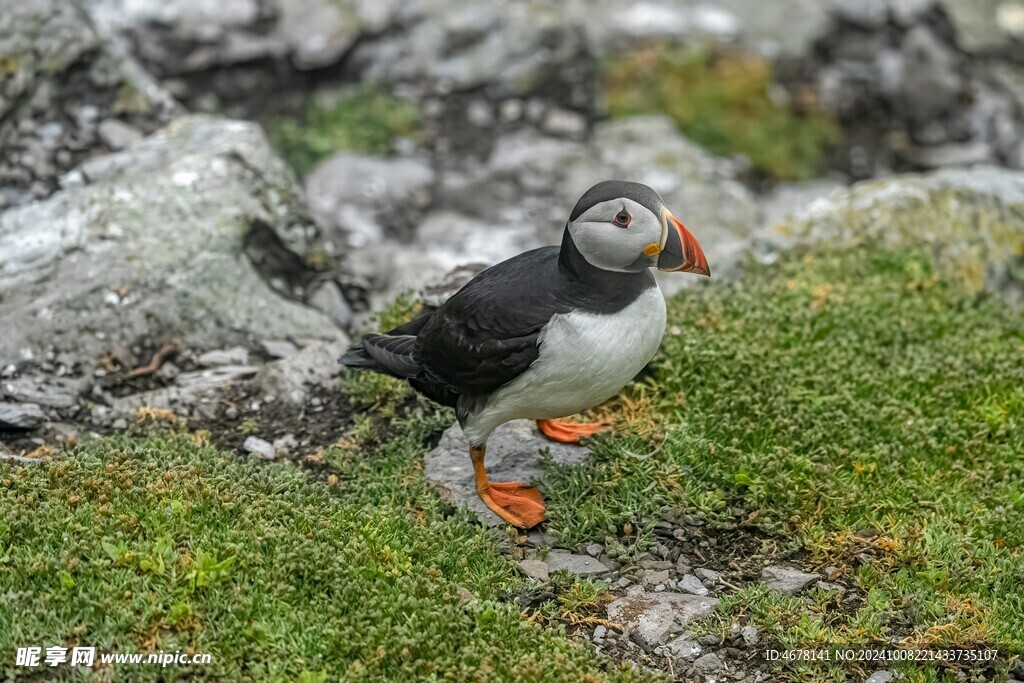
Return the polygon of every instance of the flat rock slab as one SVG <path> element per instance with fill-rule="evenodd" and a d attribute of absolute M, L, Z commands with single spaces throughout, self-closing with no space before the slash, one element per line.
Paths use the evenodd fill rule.
<path fill-rule="evenodd" d="M 23 403 L 19 404 L 0 402 L 0 429 L 11 429 L 26 430 L 36 428 L 46 418 L 39 405 L 31 403 Z"/>
<path fill-rule="evenodd" d="M 788 594 L 797 594 L 818 581 L 820 577 L 816 574 L 803 572 L 794 568 L 778 565 L 766 566 L 762 571 L 761 578 L 769 588 Z"/>
<path fill-rule="evenodd" d="M 656 592 L 624 597 L 616 600 L 609 604 L 607 610 L 609 620 L 620 624 L 631 639 L 646 650 L 651 651 L 668 640 L 670 635 L 691 623 L 711 614 L 718 602 L 718 598 L 670 592 Z"/>
<path fill-rule="evenodd" d="M 560 464 L 582 463 L 590 452 L 584 447 L 551 442 L 541 435 L 533 421 L 519 420 L 502 425 L 491 435 L 487 445 L 486 467 L 491 481 L 514 481 L 531 482 L 542 474 L 541 463 L 542 451 L 549 452 L 553 460 Z M 444 433 L 437 447 L 425 456 L 425 475 L 428 481 L 439 487 L 446 498 L 473 511 L 482 522 L 490 526 L 500 526 L 506 523 L 485 507 L 476 495 L 472 465 L 469 455 L 469 445 L 460 427 L 456 423 Z"/>
<path fill-rule="evenodd" d="M 563 550 L 551 550 L 544 559 L 549 572 L 564 570 L 576 575 L 596 575 L 610 572 L 609 568 L 594 558 L 586 555 L 579 555 Z"/>

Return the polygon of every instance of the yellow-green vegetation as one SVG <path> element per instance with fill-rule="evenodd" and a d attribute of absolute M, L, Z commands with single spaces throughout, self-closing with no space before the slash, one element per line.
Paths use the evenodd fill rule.
<path fill-rule="evenodd" d="M 5 676 L 38 675 L 39 670 L 14 668 L 14 649 L 27 645 L 97 646 L 101 651 L 213 653 L 213 663 L 182 668 L 138 665 L 117 674 L 134 681 L 189 679 L 251 681 L 637 681 L 641 675 L 604 667 L 588 646 L 568 641 L 561 626 L 526 622 L 515 605 L 494 600 L 503 591 L 515 592 L 523 585 L 493 537 L 463 512 L 452 511 L 427 489 L 419 471 L 423 440 L 446 424 L 448 415 L 400 419 L 392 425 L 395 436 L 376 446 L 338 454 L 327 484 L 290 465 L 251 462 L 215 449 L 196 435 L 156 433 L 99 440 L 41 465 L 14 467 L 0 463 L 0 669 Z M 589 586 L 564 590 L 585 600 Z M 61 670 L 83 676 L 96 669 L 69 669 Z M 460 586 L 477 596 L 469 602 Z"/>
<path fill-rule="evenodd" d="M 779 538 L 791 538 L 810 552 L 810 564 L 835 567 L 867 598 L 855 611 L 842 607 L 833 595 L 813 594 L 811 605 L 753 589 L 722 605 L 726 615 L 750 614 L 770 638 L 786 646 L 847 643 L 869 645 L 896 638 L 907 644 L 995 644 L 1005 655 L 1024 651 L 1024 598 L 1020 588 L 1024 566 L 1024 319 L 997 297 L 969 295 L 937 276 L 931 252 L 856 246 L 794 252 L 774 266 L 754 266 L 739 284 L 714 283 L 670 301 L 670 323 L 680 333 L 668 336 L 649 383 L 630 389 L 631 401 L 648 404 L 652 422 L 672 425 L 659 449 L 633 435 L 601 439 L 591 464 L 568 467 L 551 466 L 544 482 L 554 532 L 569 543 L 617 535 L 628 522 L 643 536 L 665 508 L 675 505 L 701 514 L 712 524 L 733 524 L 730 506 L 746 510 L 753 522 Z"/>
<path fill-rule="evenodd" d="M 412 135 L 419 131 L 420 117 L 418 109 L 411 102 L 400 100 L 373 86 L 359 86 L 351 89 L 340 99 L 329 103 L 322 95 L 311 97 L 302 116 L 278 121 L 270 129 L 270 139 L 281 155 L 301 177 L 307 174 L 317 163 L 341 149 L 370 154 L 381 155 L 389 152 L 392 141 L 397 137 Z"/>
<path fill-rule="evenodd" d="M 740 153 L 746 155 L 755 169 L 781 180 L 808 179 L 821 176 L 828 152 L 838 139 L 838 128 L 833 120 L 810 103 L 779 101 L 771 64 L 762 57 L 737 52 L 695 51 L 676 46 L 665 45 L 628 53 L 608 63 L 604 72 L 604 90 L 610 113 L 615 117 L 662 112 L 674 119 L 681 132 L 712 152 L 723 155 Z"/>
<path fill-rule="evenodd" d="M 970 171 L 977 187 L 986 187 L 986 194 L 952 183 L 946 185 L 929 178 L 911 176 L 860 183 L 849 190 L 845 198 L 822 205 L 808 220 L 780 224 L 774 229 L 799 244 L 812 244 L 824 241 L 838 241 L 869 246 L 880 244 L 897 250 L 927 243 L 935 265 L 935 277 L 949 281 L 957 294 L 968 295 L 1001 288 L 1022 288 L 1024 275 L 1024 203 L 995 199 L 1002 191 L 1010 198 L 1017 192 L 1006 191 L 1007 178 L 979 169 Z"/>

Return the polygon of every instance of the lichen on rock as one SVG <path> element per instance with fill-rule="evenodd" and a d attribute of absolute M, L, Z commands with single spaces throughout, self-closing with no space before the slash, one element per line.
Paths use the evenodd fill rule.
<path fill-rule="evenodd" d="M 770 258 L 775 252 L 795 246 L 808 246 L 820 243 L 879 243 L 893 247 L 922 247 L 931 251 L 939 273 L 965 294 L 988 292 L 1000 295 L 1009 303 L 1020 304 L 1024 299 L 1024 173 L 990 167 L 977 167 L 971 169 L 945 170 L 926 175 L 909 175 L 864 182 L 811 203 L 789 221 L 772 227 L 763 234 L 759 250 L 762 258 Z"/>

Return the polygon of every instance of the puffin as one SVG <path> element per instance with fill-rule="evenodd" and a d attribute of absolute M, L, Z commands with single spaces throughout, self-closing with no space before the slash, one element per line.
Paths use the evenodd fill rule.
<path fill-rule="evenodd" d="M 697 240 L 666 206 L 658 193 L 642 183 L 604 180 L 585 192 L 571 211 L 559 245 L 532 249 L 482 271 L 440 306 L 388 332 L 364 335 L 339 361 L 346 366 L 398 377 L 433 401 L 453 408 L 469 444 L 477 494 L 486 506 L 509 524 L 527 530 L 546 519 L 543 499 L 537 488 L 522 482 L 490 482 L 485 467 L 486 446 L 489 435 L 501 424 L 516 419 L 534 419 L 545 436 L 560 442 L 578 442 L 602 429 L 601 423 L 570 423 L 560 419 L 597 406 L 615 395 L 639 373 L 657 352 L 665 331 L 667 304 L 651 269 L 711 276 L 707 261 Z"/>

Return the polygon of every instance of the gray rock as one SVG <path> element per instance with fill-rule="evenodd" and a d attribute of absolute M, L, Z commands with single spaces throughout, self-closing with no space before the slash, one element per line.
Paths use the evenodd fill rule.
<path fill-rule="evenodd" d="M 421 0 L 400 4 L 396 24 L 402 28 L 357 45 L 350 58 L 368 80 L 398 83 L 421 94 L 441 95 L 485 86 L 498 96 L 519 95 L 540 91 L 555 93 L 569 105 L 592 105 L 592 80 L 580 70 L 595 70 L 595 63 L 578 58 L 587 49 L 583 35 L 566 17 L 565 7 L 551 3 L 481 3 L 470 0 Z"/>
<path fill-rule="evenodd" d="M 597 643 L 601 643 L 604 639 L 608 632 L 606 627 L 602 625 L 596 626 L 594 631 L 592 637 L 593 642 Z"/>
<path fill-rule="evenodd" d="M 538 560 L 533 560 L 527 559 L 519 562 L 520 569 L 529 577 L 542 581 L 547 581 L 549 577 L 549 570 L 548 566 L 545 562 Z"/>
<path fill-rule="evenodd" d="M 210 369 L 180 374 L 175 377 L 175 384 L 171 386 L 129 395 L 112 401 L 112 410 L 114 414 L 126 416 L 134 414 L 142 407 L 169 409 L 186 413 L 188 409 L 199 404 L 213 395 L 225 385 L 251 379 L 257 372 L 257 368 L 252 366 L 220 366 Z"/>
<path fill-rule="evenodd" d="M 544 439 L 532 421 L 518 420 L 501 425 L 489 438 L 485 465 L 492 481 L 531 481 L 541 474 L 541 450 L 549 450 L 554 461 L 563 464 L 581 463 L 587 456 L 589 450 L 580 446 L 555 443 Z M 460 427 L 454 424 L 442 436 L 438 446 L 425 456 L 425 475 L 427 480 L 439 488 L 442 494 L 454 502 L 469 508 L 485 523 L 492 526 L 505 525 L 504 521 L 485 507 L 476 495 L 472 466 L 469 456 L 469 447 Z"/>
<path fill-rule="evenodd" d="M 639 566 L 644 569 L 658 571 L 671 569 L 673 566 L 672 562 L 664 560 L 656 560 L 649 556 L 639 561 Z"/>
<path fill-rule="evenodd" d="M 1012 8 L 1017 4 L 1003 0 L 943 0 L 943 5 L 958 30 L 960 42 L 966 50 L 973 52 L 982 52 L 1006 46 L 1018 31 L 1017 22 L 1012 21 Z"/>
<path fill-rule="evenodd" d="M 942 117 L 954 109 L 960 99 L 965 97 L 967 90 L 967 78 L 962 72 L 962 56 L 950 45 L 925 26 L 915 26 L 905 36 L 901 48 L 906 71 L 914 77 L 906 79 L 902 94 L 902 101 L 908 117 L 918 124 Z"/>
<path fill-rule="evenodd" d="M 894 679 L 894 675 L 891 671 L 881 670 L 874 673 L 866 679 L 866 683 L 889 683 Z"/>
<path fill-rule="evenodd" d="M 609 619 L 621 625 L 635 642 L 649 652 L 665 643 L 672 632 L 711 614 L 718 602 L 717 598 L 705 597 L 668 592 L 646 593 L 619 598 L 608 605 L 607 611 Z"/>
<path fill-rule="evenodd" d="M 759 631 L 754 625 L 747 625 L 742 628 L 740 634 L 746 644 L 751 645 L 756 645 L 759 641 Z"/>
<path fill-rule="evenodd" d="M 268 460 L 272 460 L 276 458 L 277 452 L 274 446 L 269 442 L 263 439 L 253 436 L 248 436 L 243 444 L 243 449 L 248 452 Z"/>
<path fill-rule="evenodd" d="M 563 550 L 556 550 L 548 552 L 545 561 L 549 572 L 564 570 L 572 574 L 583 575 L 594 575 L 608 573 L 609 568 L 594 558 L 589 556 L 576 554 Z"/>
<path fill-rule="evenodd" d="M 844 20 L 865 28 L 871 29 L 883 26 L 889 20 L 889 0 L 829 0 L 829 7 L 831 12 Z"/>
<path fill-rule="evenodd" d="M 344 328 L 351 323 L 353 316 L 352 308 L 345 299 L 338 284 L 332 280 L 328 280 L 321 283 L 310 297 L 308 301 L 309 305 L 319 310 L 325 314 L 338 326 Z"/>
<path fill-rule="evenodd" d="M 697 577 L 691 574 L 687 574 L 678 579 L 678 585 L 679 589 L 692 594 L 701 596 L 705 596 L 709 594 L 709 590 L 701 582 Z"/>
<path fill-rule="evenodd" d="M 945 170 L 925 175 L 910 175 L 861 183 L 850 189 L 813 202 L 796 214 L 792 220 L 760 235 L 756 257 L 769 262 L 780 250 L 799 245 L 877 241 L 890 247 L 924 247 L 934 254 L 937 272 L 957 290 L 968 294 L 986 291 L 1000 295 L 1009 305 L 1024 302 L 1024 282 L 1017 272 L 1011 255 L 1024 252 L 1024 173 L 988 167 L 976 167 L 969 170 Z"/>
<path fill-rule="evenodd" d="M 311 211 L 325 231 L 325 243 L 334 253 L 341 253 L 350 247 L 376 246 L 386 236 L 401 238 L 414 231 L 431 199 L 431 187 L 436 177 L 428 159 L 421 157 L 402 157 L 387 159 L 342 152 L 329 158 L 314 168 L 305 181 L 305 188 Z"/>
<path fill-rule="evenodd" d="M 39 405 L 31 403 L 16 403 L 0 402 L 0 429 L 12 429 L 27 430 L 36 428 L 44 421 L 45 415 Z"/>
<path fill-rule="evenodd" d="M 272 445 L 276 452 L 284 456 L 288 456 L 299 444 L 297 439 L 294 434 L 286 434 L 273 441 Z"/>
<path fill-rule="evenodd" d="M 703 581 L 709 581 L 717 583 L 721 580 L 722 576 L 721 572 L 705 568 L 697 568 L 693 570 L 696 576 Z"/>
<path fill-rule="evenodd" d="M 76 404 L 78 394 L 87 388 L 88 381 L 84 379 L 60 378 L 49 376 L 25 376 L 3 381 L 0 385 L 0 395 L 15 402 L 26 403 L 33 403 L 48 407 L 62 409 L 70 408 Z"/>
<path fill-rule="evenodd" d="M 117 119 L 107 119 L 99 123 L 97 131 L 102 141 L 113 150 L 120 150 L 128 147 L 140 140 L 143 136 L 142 132 L 132 126 Z"/>
<path fill-rule="evenodd" d="M 91 184 L 61 192 L 49 200 L 0 214 L 0 316 L 13 332 L 0 337 L 0 358 L 15 357 L 22 349 L 71 348 L 87 366 L 112 347 L 129 347 L 138 340 L 180 335 L 186 345 L 199 349 L 232 346 L 249 338 L 294 336 L 332 340 L 344 337 L 322 313 L 279 294 L 272 282 L 294 297 L 300 295 L 302 280 L 309 275 L 301 255 L 316 245 L 316 231 L 304 221 L 292 175 L 273 153 L 257 125 L 189 116 L 122 152 L 89 161 L 81 168 Z M 264 252 L 259 245 L 273 236 L 274 248 Z"/>
<path fill-rule="evenodd" d="M 128 118 L 149 131 L 182 109 L 118 44 L 99 35 L 76 4 L 58 0 L 35 0 L 31 2 L 1 0 L 0 11 L 0 56 L 4 63 L 0 87 L 0 134 L 5 150 L 13 151 L 0 159 L 0 210 L 47 197 L 60 187 L 60 176 L 84 159 L 109 150 L 98 129 L 98 119 Z M 82 99 L 103 105 L 88 104 Z"/>
<path fill-rule="evenodd" d="M 587 545 L 585 549 L 588 555 L 595 558 L 600 556 L 604 551 L 604 547 L 601 545 L 596 543 L 592 543 Z"/>
<path fill-rule="evenodd" d="M 179 74 L 238 64 L 263 58 L 287 57 L 300 70 L 334 65 L 347 53 L 362 32 L 375 33 L 387 27 L 392 20 L 396 3 L 391 0 L 229 0 L 213 3 L 200 0 L 177 0 L 170 2 L 155 0 L 85 0 L 85 5 L 96 22 L 106 31 L 121 33 L 130 38 L 147 62 L 160 64 L 165 73 Z"/>
<path fill-rule="evenodd" d="M 803 56 L 808 52 L 814 40 L 820 36 L 828 22 L 828 3 L 821 0 L 773 0 L 770 11 L 765 11 L 765 5 L 759 0 L 715 0 L 714 5 L 725 9 L 740 18 L 743 35 L 748 43 L 767 55 Z"/>
<path fill-rule="evenodd" d="M 204 367 L 211 367 L 227 365 L 235 365 L 244 366 L 249 364 L 249 352 L 245 347 L 238 346 L 227 349 L 222 349 L 209 351 L 201 354 L 197 357 L 197 362 Z"/>
<path fill-rule="evenodd" d="M 276 359 L 283 359 L 291 357 L 299 352 L 299 348 L 293 343 L 287 340 L 263 340 L 260 344 L 264 352 L 270 357 Z"/>
<path fill-rule="evenodd" d="M 967 166 L 995 161 L 996 151 L 989 144 L 983 141 L 944 144 L 927 146 L 911 146 L 901 152 L 902 157 L 918 166 L 928 169 L 935 169 L 950 166 Z"/>
<path fill-rule="evenodd" d="M 257 372 L 257 368 L 253 366 L 241 365 L 222 365 L 202 370 L 178 374 L 175 378 L 176 385 L 183 390 L 199 393 L 209 389 L 253 377 Z"/>
<path fill-rule="evenodd" d="M 544 117 L 541 127 L 546 132 L 555 135 L 561 135 L 569 137 L 581 137 L 585 134 L 588 123 L 585 117 L 577 113 L 559 109 L 551 109 Z"/>
<path fill-rule="evenodd" d="M 820 579 L 817 574 L 803 572 L 794 568 L 777 565 L 773 565 L 763 568 L 761 578 L 769 588 L 788 594 L 797 594 Z"/>
<path fill-rule="evenodd" d="M 720 658 L 714 653 L 707 653 L 697 658 L 694 662 L 694 666 L 697 670 L 705 673 L 709 673 L 721 670 L 724 666 Z"/>
<path fill-rule="evenodd" d="M 765 197 L 761 198 L 760 202 L 763 213 L 762 222 L 769 227 L 781 223 L 790 218 L 801 209 L 816 200 L 842 190 L 846 187 L 839 182 L 827 180 L 817 180 L 800 183 L 782 183 L 771 189 Z"/>
<path fill-rule="evenodd" d="M 703 650 L 703 646 L 695 640 L 691 639 L 686 633 L 668 642 L 667 649 L 674 657 L 685 660 L 690 660 L 700 655 Z"/>
<path fill-rule="evenodd" d="M 339 385 L 339 371 L 338 360 L 344 353 L 350 342 L 346 336 L 338 341 L 315 343 L 284 359 L 269 363 L 260 368 L 254 381 L 265 392 L 282 398 L 294 404 L 301 404 L 307 400 L 312 389 L 333 390 Z"/>
<path fill-rule="evenodd" d="M 645 584 L 649 586 L 667 583 L 669 579 L 669 570 L 645 570 L 643 579 Z"/>

